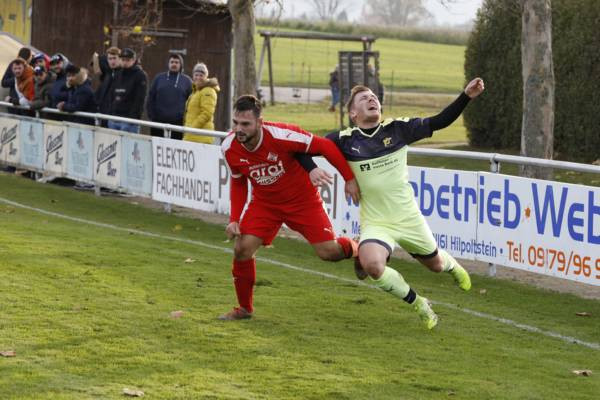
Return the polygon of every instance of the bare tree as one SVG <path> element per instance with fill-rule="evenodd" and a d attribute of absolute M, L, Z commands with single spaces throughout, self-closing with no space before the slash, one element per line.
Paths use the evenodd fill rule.
<path fill-rule="evenodd" d="M 345 6 L 348 5 L 346 0 L 309 0 L 317 16 L 321 20 L 332 20 L 336 18 L 341 12 L 345 10 Z"/>
<path fill-rule="evenodd" d="M 392 25 L 402 27 L 411 26 L 416 24 L 422 20 L 432 16 L 423 4 L 423 0 L 369 0 L 366 4 L 363 12 L 367 20 L 372 23 L 380 23 L 388 26 Z M 444 4 L 443 0 L 439 1 Z"/>
<path fill-rule="evenodd" d="M 234 96 L 237 97 L 244 94 L 256 94 L 256 90 L 255 86 L 256 82 L 255 51 L 254 36 L 255 28 L 254 1 L 250 0 L 228 0 L 228 5 L 233 21 L 234 59 Z"/>
<path fill-rule="evenodd" d="M 522 27 L 521 50 L 523 82 L 523 115 L 521 137 L 521 152 L 523 156 L 552 159 L 553 151 L 554 103 L 554 91 L 555 87 L 553 67 L 552 44 L 552 37 L 551 0 L 520 0 L 522 8 Z M 547 168 L 529 167 L 522 167 L 522 175 L 535 178 L 552 179 L 552 170 Z"/>

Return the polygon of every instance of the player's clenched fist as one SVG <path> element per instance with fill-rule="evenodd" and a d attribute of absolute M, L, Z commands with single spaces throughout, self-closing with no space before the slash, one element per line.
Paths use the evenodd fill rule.
<path fill-rule="evenodd" d="M 476 97 L 481 94 L 484 90 L 485 89 L 484 85 L 484 81 L 480 78 L 478 77 L 469 82 L 465 88 L 465 95 L 466 93 L 468 97 L 472 99 Z"/>

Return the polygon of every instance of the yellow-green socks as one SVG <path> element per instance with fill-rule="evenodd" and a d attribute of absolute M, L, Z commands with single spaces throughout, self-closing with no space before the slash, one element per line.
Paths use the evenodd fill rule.
<path fill-rule="evenodd" d="M 374 285 L 382 290 L 402 299 L 410 304 L 414 303 L 417 296 L 416 294 L 405 281 L 401 274 L 396 270 L 386 266 L 383 273 L 380 278 L 376 279 L 370 278 Z"/>

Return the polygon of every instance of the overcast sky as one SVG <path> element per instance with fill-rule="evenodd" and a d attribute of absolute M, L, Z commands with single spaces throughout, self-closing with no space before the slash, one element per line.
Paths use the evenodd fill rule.
<path fill-rule="evenodd" d="M 435 20 L 438 25 L 461 25 L 471 21 L 475 18 L 476 12 L 483 0 L 452 0 L 447 6 L 443 6 L 441 0 L 424 0 L 425 7 L 433 14 Z M 312 12 L 313 8 L 310 0 L 283 0 L 284 10 L 284 17 L 298 17 L 305 13 L 309 16 Z M 351 6 L 347 8 L 348 15 L 351 21 L 359 18 L 364 4 L 366 0 L 346 0 Z M 271 3 L 276 3 L 272 0 Z"/>

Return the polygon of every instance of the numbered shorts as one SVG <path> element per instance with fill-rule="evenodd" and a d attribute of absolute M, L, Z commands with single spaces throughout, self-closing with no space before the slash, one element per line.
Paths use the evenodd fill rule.
<path fill-rule="evenodd" d="M 392 224 L 370 223 L 367 221 L 361 225 L 360 245 L 370 242 L 374 242 L 386 247 L 391 255 L 396 243 L 409 253 L 414 257 L 428 258 L 437 255 L 437 244 L 430 229 L 423 216 L 420 213 L 411 218 L 406 219 L 400 223 Z"/>
<path fill-rule="evenodd" d="M 277 206 L 266 204 L 251 201 L 240 223 L 240 230 L 242 234 L 250 234 L 259 237 L 263 240 L 263 245 L 270 245 L 284 222 L 291 229 L 298 232 L 311 244 L 327 241 L 334 240 L 335 236 L 331 223 L 325 211 L 321 202 L 310 202 L 293 205 Z"/>

